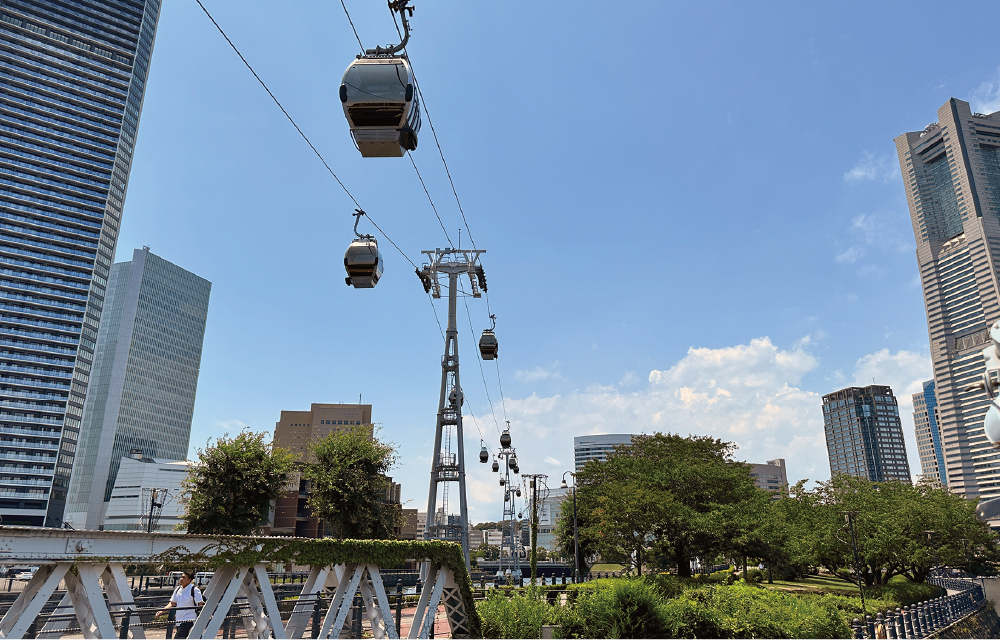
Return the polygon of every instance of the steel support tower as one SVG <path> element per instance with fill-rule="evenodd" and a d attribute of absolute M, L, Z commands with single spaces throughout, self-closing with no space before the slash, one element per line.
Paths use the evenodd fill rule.
<path fill-rule="evenodd" d="M 482 268 L 477 261 L 484 250 L 440 249 L 425 252 L 429 262 L 417 271 L 425 290 L 435 298 L 441 298 L 441 276 L 447 276 L 449 310 L 444 353 L 441 363 L 442 374 L 430 478 L 426 526 L 424 536 L 426 540 L 440 539 L 460 542 L 467 568 L 470 564 L 469 526 L 468 516 L 462 411 L 464 399 L 460 383 L 457 321 L 457 301 L 460 276 L 468 276 L 470 291 L 463 294 L 479 298 L 486 285 Z M 439 520 L 436 515 L 438 487 L 441 482 L 458 482 L 460 517 L 459 524 L 451 524 L 448 512 Z M 450 433 L 452 426 L 457 439 L 455 453 L 451 453 Z"/>

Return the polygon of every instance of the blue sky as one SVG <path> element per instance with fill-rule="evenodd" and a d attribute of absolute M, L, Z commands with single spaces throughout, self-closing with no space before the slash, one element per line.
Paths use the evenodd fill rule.
<path fill-rule="evenodd" d="M 791 480 L 829 478 L 821 420 L 821 395 L 850 384 L 891 384 L 900 399 L 911 469 L 919 474 L 908 398 L 931 373 L 913 238 L 892 138 L 936 120 L 936 109 L 952 96 L 972 102 L 975 111 L 1000 110 L 1000 63 L 993 37 L 970 37 L 969 24 L 994 21 L 998 8 L 984 3 L 953 5 L 947 13 L 930 3 L 741 3 L 457 2 L 417 0 L 409 53 L 486 269 L 501 355 L 483 368 L 498 425 L 509 418 L 524 473 L 549 473 L 551 486 L 572 466 L 572 437 L 588 433 L 671 431 L 712 435 L 739 443 L 737 457 L 754 462 L 786 457 Z M 443 344 L 430 305 L 409 263 L 383 240 L 386 271 L 376 290 L 354 290 L 344 285 L 342 257 L 351 236 L 353 206 L 192 0 L 170 0 L 162 10 L 119 243 L 118 261 L 142 245 L 213 282 L 191 445 L 246 427 L 271 431 L 282 410 L 306 409 L 313 402 L 371 402 L 382 436 L 399 444 L 402 460 L 395 474 L 409 507 L 425 508 Z M 339 3 L 203 0 L 365 209 L 411 259 L 447 243 L 408 159 L 362 159 L 352 143 L 337 95 L 342 73 L 359 48 Z M 477 461 L 480 427 L 494 449 L 498 437 L 463 306 L 459 309 L 467 419 L 470 515 L 475 522 L 500 518 L 503 498 L 495 477 Z M 426 122 L 414 158 L 451 236 L 456 240 L 461 219 Z M 392 42 L 396 32 L 383 2 L 346 1 L 365 47 Z M 488 326 L 485 300 L 468 301 L 475 332 Z"/>

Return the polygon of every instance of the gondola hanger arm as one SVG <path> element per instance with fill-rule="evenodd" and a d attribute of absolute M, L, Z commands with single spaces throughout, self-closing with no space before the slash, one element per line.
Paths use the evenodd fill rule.
<path fill-rule="evenodd" d="M 401 42 L 396 45 L 388 45 L 385 47 L 378 46 L 374 49 L 369 49 L 365 50 L 366 55 L 393 55 L 405 49 L 410 35 L 410 31 L 407 14 L 412 18 L 414 8 L 408 5 L 409 0 L 388 0 L 388 6 L 391 11 L 400 13 L 403 30 L 403 37 Z"/>

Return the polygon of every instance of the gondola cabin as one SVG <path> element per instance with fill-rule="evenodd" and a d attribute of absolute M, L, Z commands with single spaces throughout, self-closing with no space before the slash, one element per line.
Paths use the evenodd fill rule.
<path fill-rule="evenodd" d="M 370 236 L 364 236 L 353 241 L 349 246 L 345 254 L 344 263 L 347 273 L 346 284 L 358 288 L 374 288 L 383 273 L 383 260 L 378 248 L 376 239 Z"/>
<path fill-rule="evenodd" d="M 479 347 L 482 359 L 485 360 L 493 360 L 497 358 L 498 354 L 498 342 L 493 330 L 488 329 L 483 331 L 479 343 Z"/>
<path fill-rule="evenodd" d="M 363 157 L 402 157 L 407 150 L 415 150 L 417 146 L 417 134 L 420 128 L 420 112 L 411 69 L 405 58 L 389 55 L 358 56 L 346 70 L 340 89 L 340 97 L 352 136 Z"/>

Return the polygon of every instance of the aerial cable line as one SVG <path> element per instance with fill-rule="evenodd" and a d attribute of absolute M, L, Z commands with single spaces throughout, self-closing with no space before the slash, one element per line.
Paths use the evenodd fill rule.
<path fill-rule="evenodd" d="M 448 166 L 444 156 L 442 148 L 440 144 L 423 95 L 411 61 L 410 62 L 412 72 L 413 70 L 414 83 L 419 98 L 424 107 L 424 113 L 427 117 L 428 122 L 440 156 L 460 212 L 474 249 L 478 249 L 476 245 L 469 226 Z M 396 20 L 395 13 L 392 13 L 393 20 L 398 34 L 401 34 L 398 24 Z M 404 47 L 403 51 L 409 61 L 408 53 Z"/>
<path fill-rule="evenodd" d="M 409 58 L 408 53 L 404 46 L 403 51 L 407 57 L 413 76 L 414 84 L 421 103 L 423 104 L 424 112 L 431 130 L 441 160 L 451 187 L 464 224 L 474 249 L 477 249 L 476 244 L 461 203 L 460 199 L 441 146 L 430 114 L 428 104 L 423 95 L 412 62 Z M 507 418 L 504 395 L 502 389 L 502 382 L 499 367 L 499 363 L 497 363 L 497 370 L 498 386 L 500 390 L 501 397 L 501 401 L 505 422 L 509 422 Z M 488 290 L 484 290 L 487 306 L 487 314 L 492 314 L 489 298 Z M 391 13 L 397 33 L 402 38 L 398 23 L 396 19 L 395 13 L 391 11 Z M 414 162 L 414 168 L 417 172 L 429 200 L 430 196 L 422 178 Z M 434 210 L 436 216 L 437 216 L 443 230 L 445 229 L 440 217 L 435 207 Z M 470 313 L 470 328 L 475 336 L 475 331 L 472 326 L 471 317 Z M 480 357 L 479 364 L 482 372 L 482 362 Z M 466 302 L 467 315 L 469 312 L 467 302 Z M 445 231 L 446 238 L 448 234 L 446 230 Z M 485 376 L 483 373 L 484 381 L 485 386 Z M 494 420 L 496 423 L 496 418 L 494 414 Z"/>
<path fill-rule="evenodd" d="M 407 156 L 408 156 L 420 182 L 431 206 L 433 211 L 450 246 L 453 246 L 451 239 L 431 197 L 424 181 L 416 165 L 411 153 L 407 150 Z"/>
<path fill-rule="evenodd" d="M 356 206 L 363 208 L 332 169 L 320 153 L 257 73 L 200 0 L 195 0 L 199 6 L 259 83 L 264 89 L 281 111 L 329 172 Z M 416 270 L 416 265 L 388 235 L 379 227 L 370 214 L 367 214 L 369 219 L 375 227 Z"/>
<path fill-rule="evenodd" d="M 493 418 L 498 434 L 501 433 L 490 394 L 489 391 L 481 358 L 479 356 L 478 349 L 476 349 L 477 357 L 482 379 Z M 466 309 L 470 327 L 471 334 L 469 335 L 475 336 L 475 332 L 471 318 L 471 314 L 468 307 L 467 298 L 462 298 Z"/>
<path fill-rule="evenodd" d="M 359 45 L 362 55 L 364 55 L 365 51 L 364 47 L 360 38 L 345 4 L 344 0 L 341 0 L 342 7 L 348 19 L 355 36 Z"/>

